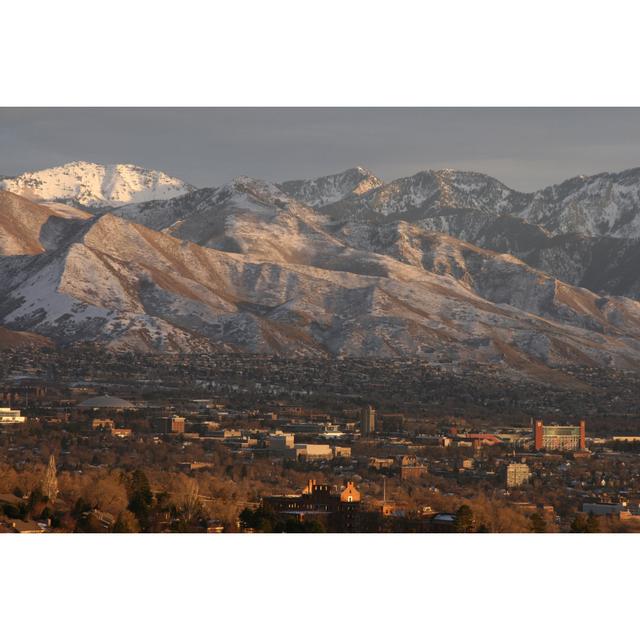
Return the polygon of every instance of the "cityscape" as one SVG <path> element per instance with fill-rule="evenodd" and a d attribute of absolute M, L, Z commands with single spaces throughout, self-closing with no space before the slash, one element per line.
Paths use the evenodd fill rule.
<path fill-rule="evenodd" d="M 38 114 L 20 109 L 0 112 L 10 135 L 28 140 L 34 116 L 50 131 L 70 126 L 80 134 L 59 144 L 58 164 L 45 166 L 52 149 L 15 146 L 19 157 L 1 170 L 0 186 L 0 531 L 10 533 L 640 533 L 640 168 L 566 176 L 558 165 L 556 183 L 545 184 L 547 165 L 509 164 L 516 187 L 477 169 L 414 160 L 377 162 L 377 171 L 360 165 L 315 177 L 299 177 L 303 169 L 281 155 L 279 169 L 239 152 L 237 146 L 278 152 L 286 142 L 313 166 L 306 130 L 293 128 L 279 138 L 266 135 L 287 110 L 44 110 Z M 302 111 L 295 116 L 329 133 L 338 115 L 359 150 L 361 125 L 392 126 L 399 140 L 408 135 L 436 139 L 444 115 L 486 142 L 486 121 L 500 130 L 505 111 L 409 110 Z M 116 115 L 119 148 L 155 162 L 159 156 L 125 134 L 135 129 L 162 143 L 175 125 L 190 139 L 189 154 L 178 154 L 178 174 L 130 163 L 77 159 L 79 140 L 107 141 L 99 129 Z M 615 111 L 509 111 L 528 135 L 546 123 L 596 121 L 615 131 Z M 199 137 L 227 131 L 236 132 L 224 174 L 218 153 L 200 144 Z M 247 176 L 245 168 L 268 173 L 269 179 Z M 500 134 L 501 149 L 512 148 L 511 136 Z M 619 128 L 624 135 L 633 112 L 625 113 Z M 174 161 L 171 153 L 161 156 L 165 168 Z M 244 136 L 250 124 L 258 137 Z"/>
<path fill-rule="evenodd" d="M 4 532 L 232 532 L 451 533 L 474 532 L 640 532 L 640 436 L 633 430 L 639 378 L 590 369 L 568 371 L 585 390 L 506 380 L 498 371 L 461 372 L 427 365 L 418 359 L 299 360 L 266 355 L 199 355 L 115 354 L 86 346 L 63 350 L 20 347 L 3 351 L 0 420 L 0 526 Z"/>
<path fill-rule="evenodd" d="M 275 2 L 87 3 L 64 1 L 3 4 L 3 75 L 0 120 L 0 595 L 3 636 L 109 640 L 221 637 L 392 638 L 423 633 L 465 638 L 624 638 L 632 633 L 640 524 L 640 109 L 637 95 L 637 5 L 484 2 Z M 318 602 L 331 614 L 329 625 L 315 615 Z"/>

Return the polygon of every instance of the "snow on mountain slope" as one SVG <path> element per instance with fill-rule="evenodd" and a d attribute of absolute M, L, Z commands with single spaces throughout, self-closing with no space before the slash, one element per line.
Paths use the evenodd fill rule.
<path fill-rule="evenodd" d="M 640 238 L 640 167 L 617 173 L 605 173 L 592 176 L 580 176 L 532 193 L 521 193 L 484 174 L 454 170 L 424 171 L 410 177 L 399 179 L 359 195 L 350 195 L 325 207 L 338 219 L 378 219 L 392 217 L 413 221 L 443 216 L 443 220 L 433 222 L 438 231 L 447 231 L 448 217 L 466 212 L 492 217 L 510 214 L 542 227 L 551 234 L 577 233 L 593 237 Z"/>
<path fill-rule="evenodd" d="M 56 201 L 78 206 L 90 210 L 102 210 L 127 204 L 141 202 L 154 199 L 168 199 L 191 191 L 193 187 L 180 179 L 169 176 L 161 171 L 149 170 L 129 164 L 118 164 L 104 165 L 79 161 L 47 169 L 25 173 L 13 178 L 6 178 L 0 182 L 0 188 L 7 190 L 35 201 Z"/>
<path fill-rule="evenodd" d="M 542 225 L 554 234 L 563 233 L 578 233 L 589 236 L 605 236 L 621 238 L 640 238 L 640 167 L 618 173 L 604 173 L 589 177 L 580 176 L 536 192 L 528 205 L 518 213 L 526 220 Z"/>
<path fill-rule="evenodd" d="M 33 331 L 64 343 L 91 339 L 119 348 L 191 351 L 206 348 L 279 353 L 290 355 L 333 354 L 365 356 L 420 355 L 431 360 L 502 362 L 506 352 L 526 369 L 526 364 L 595 363 L 640 368 L 640 304 L 623 299 L 601 299 L 588 292 L 554 282 L 506 256 L 493 266 L 482 263 L 466 269 L 473 275 L 488 271 L 483 298 L 478 284 L 473 286 L 443 269 L 440 275 L 418 267 L 381 256 L 396 266 L 391 276 L 375 276 L 272 261 L 205 248 L 138 225 L 113 215 L 103 215 L 64 249 L 24 259 L 20 268 L 1 272 L 8 289 L 0 309 L 2 320 L 10 329 Z M 509 303 L 519 296 L 531 306 L 530 298 L 547 296 L 556 306 L 556 310 L 536 309 L 540 314 L 524 312 Z M 461 242 L 458 247 L 431 248 L 435 262 L 477 259 L 454 253 L 466 250 Z M 512 269 L 505 279 L 495 271 Z M 483 260 L 491 262 L 493 254 L 484 252 Z M 517 289 L 508 295 L 502 293 L 504 287 Z M 583 314 L 582 321 L 569 315 Z M 425 246 L 414 249 L 426 253 Z"/>
<path fill-rule="evenodd" d="M 90 214 L 75 210 L 58 211 L 35 203 L 7 191 L 0 191 L 0 255 L 33 255 L 55 247 L 60 239 L 71 233 L 77 226 L 75 222 L 91 218 Z"/>
<path fill-rule="evenodd" d="M 497 180 L 483 174 L 445 169 L 437 171 L 423 171 L 409 177 L 396 180 L 360 195 L 354 195 L 326 207 L 326 210 L 341 218 L 379 219 L 383 217 L 396 216 L 409 220 L 439 214 L 444 210 L 456 210 L 469 209 L 492 214 L 508 213 L 523 208 L 531 197 L 510 189 Z"/>
<path fill-rule="evenodd" d="M 397 260 L 428 272 L 453 278 L 466 288 L 492 303 L 505 304 L 525 312 L 555 321 L 598 331 L 609 323 L 607 303 L 592 292 L 585 289 L 571 287 L 541 271 L 534 269 L 513 256 L 486 250 L 446 235 L 426 231 L 409 223 L 399 221 L 376 226 L 353 222 L 342 226 L 337 234 L 353 247 L 365 251 L 384 254 Z"/>
<path fill-rule="evenodd" d="M 127 205 L 114 209 L 113 213 L 128 220 L 138 223 L 158 231 L 165 229 L 199 211 L 208 208 L 218 189 L 214 188 L 205 188 L 194 190 L 181 196 L 165 200 L 151 200 L 144 202 Z"/>
<path fill-rule="evenodd" d="M 130 199 L 112 214 L 92 217 L 72 205 L 88 207 L 86 197 L 97 195 L 89 179 L 75 192 L 67 182 L 53 195 L 38 182 L 32 184 L 50 204 L 46 207 L 9 192 L 0 192 L 0 277 L 5 289 L 0 301 L 0 320 L 11 330 L 32 331 L 64 343 L 95 339 L 115 348 L 187 351 L 216 349 L 282 353 L 287 355 L 332 354 L 374 356 L 417 354 L 434 361 L 507 362 L 520 366 L 577 363 L 640 368 L 640 303 L 626 298 L 608 297 L 606 292 L 640 295 L 640 243 L 615 234 L 634 235 L 636 171 L 582 178 L 533 194 L 521 194 L 482 174 L 450 171 L 423 172 L 385 185 L 360 184 L 358 171 L 352 180 L 346 173 L 310 181 L 294 181 L 279 185 L 240 176 L 223 187 L 184 191 L 178 196 L 141 202 L 148 192 L 110 180 L 100 182 L 99 201 Z M 592 234 L 564 233 L 573 227 Z"/>
<path fill-rule="evenodd" d="M 113 211 L 117 215 L 157 230 L 163 230 L 166 234 L 204 246 L 233 252 L 250 253 L 256 258 L 282 260 L 307 263 L 310 254 L 331 250 L 341 244 L 323 229 L 329 220 L 326 216 L 292 198 L 272 183 L 241 176 L 218 188 L 197 190 L 189 194 L 166 201 L 156 201 L 122 207 Z"/>
<path fill-rule="evenodd" d="M 361 167 L 356 167 L 340 173 L 313 179 L 306 179 L 286 181 L 278 185 L 281 190 L 301 202 L 315 208 L 322 207 L 334 203 L 351 195 L 361 195 L 381 186 L 383 182 L 368 170 Z"/>
<path fill-rule="evenodd" d="M 144 203 L 121 208 L 116 213 L 152 227 L 210 247 L 292 261 L 310 265 L 368 273 L 379 273 L 387 267 L 378 260 L 368 259 L 345 252 L 345 237 L 334 236 L 332 220 L 364 220 L 373 228 L 390 220 L 412 220 L 424 230 L 447 234 L 484 248 L 514 255 L 529 264 L 571 284 L 586 287 L 598 293 L 640 297 L 640 276 L 634 276 L 638 253 L 633 240 L 595 238 L 565 234 L 558 235 L 539 224 L 521 217 L 517 209 L 530 205 L 536 194 L 519 194 L 487 176 L 466 172 L 441 171 L 421 173 L 372 190 L 359 196 L 350 196 L 318 211 L 313 211 L 273 185 L 244 178 L 218 189 L 203 189 L 175 199 Z M 377 213 L 366 203 L 370 200 L 376 204 L 386 200 L 389 206 L 378 209 L 388 214 Z"/>
<path fill-rule="evenodd" d="M 315 247 L 327 248 L 337 244 L 336 240 L 322 228 L 327 221 L 325 216 L 291 198 L 271 183 L 253 179 L 241 177 L 218 189 L 208 201 L 202 202 L 196 212 L 166 230 L 170 235 L 208 247 L 243 253 L 250 253 L 257 258 L 296 262 L 305 261 L 304 256 Z"/>

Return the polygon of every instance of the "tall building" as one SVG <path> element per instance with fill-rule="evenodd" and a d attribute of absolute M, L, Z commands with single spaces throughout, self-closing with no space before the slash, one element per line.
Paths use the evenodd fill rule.
<path fill-rule="evenodd" d="M 544 425 L 541 420 L 536 420 L 534 426 L 534 446 L 536 450 L 552 450 L 569 451 L 582 450 L 586 449 L 586 422 L 582 419 L 578 425 Z"/>
<path fill-rule="evenodd" d="M 506 469 L 506 485 L 508 488 L 519 487 L 528 482 L 531 476 L 530 468 L 527 464 L 521 463 L 510 463 Z"/>
<path fill-rule="evenodd" d="M 362 407 L 360 418 L 360 423 L 361 431 L 363 435 L 369 435 L 375 432 L 375 426 L 376 412 L 374 408 L 370 406 Z"/>

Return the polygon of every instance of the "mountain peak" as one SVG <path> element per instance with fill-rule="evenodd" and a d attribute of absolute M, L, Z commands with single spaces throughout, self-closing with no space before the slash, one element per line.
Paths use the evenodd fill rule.
<path fill-rule="evenodd" d="M 323 207 L 332 204 L 352 195 L 362 195 L 380 186 L 384 183 L 367 169 L 361 166 L 356 166 L 340 173 L 312 179 L 291 180 L 278 185 L 280 189 L 292 197 L 312 207 Z"/>
<path fill-rule="evenodd" d="M 99 164 L 80 160 L 53 167 L 31 172 L 26 172 L 16 177 L 3 179 L 0 183 L 1 188 L 35 201 L 45 201 L 61 202 L 91 210 L 101 210 L 154 199 L 166 199 L 185 194 L 193 190 L 192 186 L 179 179 L 160 171 L 147 169 L 131 164 Z"/>

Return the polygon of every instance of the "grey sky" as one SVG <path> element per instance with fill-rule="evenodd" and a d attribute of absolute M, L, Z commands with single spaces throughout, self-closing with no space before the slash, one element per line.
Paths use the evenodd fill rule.
<path fill-rule="evenodd" d="M 287 108 L 190 109 L 149 108 L 11 109 L 0 109 L 0 175 L 11 175 L 77 160 L 105 163 L 131 163 L 164 171 L 201 187 L 219 185 L 239 174 L 277 181 L 335 173 L 356 165 L 365 165 L 386 181 L 424 169 L 451 168 L 475 170 L 490 174 L 516 189 L 533 190 L 576 175 L 621 170 L 640 165 L 640 109 L 551 108 L 547 109 L 502 108 L 453 109 Z"/>

